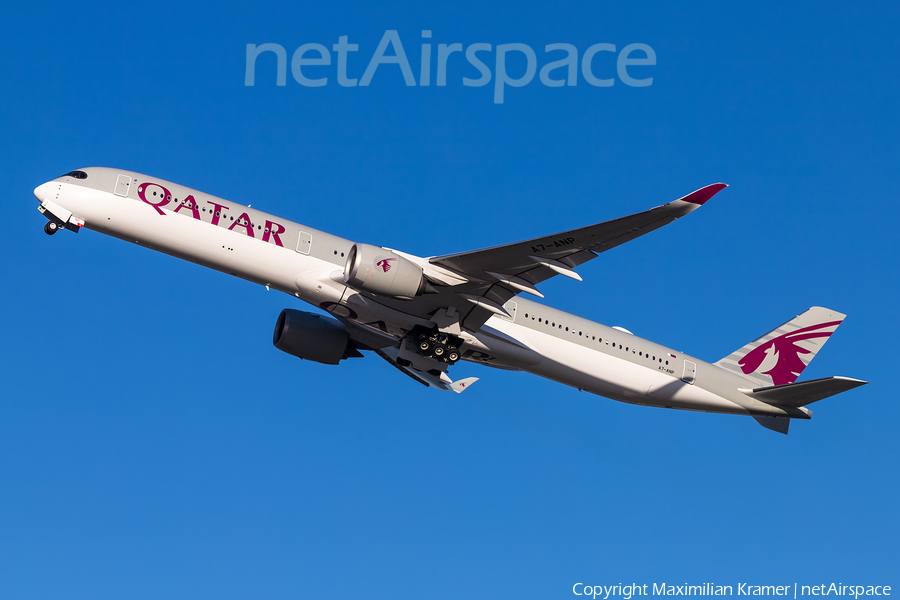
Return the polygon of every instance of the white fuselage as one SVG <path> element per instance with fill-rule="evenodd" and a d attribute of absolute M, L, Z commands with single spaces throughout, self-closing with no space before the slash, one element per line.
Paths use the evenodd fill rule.
<path fill-rule="evenodd" d="M 61 211 L 85 227 L 288 293 L 330 313 L 397 340 L 415 324 L 427 323 L 428 316 L 405 313 L 396 302 L 389 306 L 346 286 L 341 276 L 352 242 L 263 212 L 172 183 L 127 171 L 93 168 L 85 182 L 64 176 L 38 187 L 34 193 L 51 215 Z M 631 403 L 701 411 L 763 415 L 789 415 L 784 409 L 760 402 L 738 391 L 754 385 L 752 381 L 708 363 L 621 331 L 518 297 L 506 303 L 511 317 L 492 316 L 478 332 L 463 332 L 462 359 L 500 368 L 526 371 L 584 391 Z"/>

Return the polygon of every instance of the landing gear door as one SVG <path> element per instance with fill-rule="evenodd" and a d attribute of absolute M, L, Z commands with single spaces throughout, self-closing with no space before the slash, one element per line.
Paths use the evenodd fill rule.
<path fill-rule="evenodd" d="M 119 196 L 124 197 L 128 197 L 132 181 L 131 177 L 127 175 L 119 174 L 117 178 L 116 184 L 114 189 L 114 193 Z"/>
<path fill-rule="evenodd" d="M 694 384 L 696 376 L 696 363 L 685 359 L 684 364 L 684 373 L 682 379 L 685 383 Z"/>

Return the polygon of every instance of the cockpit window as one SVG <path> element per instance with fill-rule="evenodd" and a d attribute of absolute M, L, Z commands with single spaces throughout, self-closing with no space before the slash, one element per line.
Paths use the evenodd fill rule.
<path fill-rule="evenodd" d="M 77 179 L 86 179 L 88 176 L 86 172 L 78 170 L 74 170 L 62 176 L 65 177 L 73 177 Z"/>

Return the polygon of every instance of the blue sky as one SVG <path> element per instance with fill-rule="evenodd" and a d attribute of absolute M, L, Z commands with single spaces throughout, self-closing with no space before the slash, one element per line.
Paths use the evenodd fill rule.
<path fill-rule="evenodd" d="M 853 583 L 898 585 L 896 340 L 898 332 L 898 9 L 892 3 L 651 3 L 493 4 L 464 2 L 434 7 L 390 3 L 329 6 L 262 1 L 247 9 L 188 2 L 176 7 L 48 4 L 7 7 L 0 29 L 4 60 L 0 109 L 6 223 L 1 263 L 5 344 L 0 349 L 0 598 L 490 598 L 565 598 L 575 582 Z M 83 165 L 121 167 L 171 180 L 356 240 L 431 256 L 515 241 L 642 211 L 719 180 L 732 186 L 687 219 L 603 255 L 580 270 L 586 281 L 553 280 L 541 287 L 549 304 L 714 361 L 815 304 L 850 315 L 803 377 L 844 375 L 870 380 L 864 388 L 815 404 L 813 421 L 794 423 L 787 438 L 763 429 L 749 419 L 627 406 L 527 375 L 459 363 L 452 375 L 482 378 L 462 396 L 424 389 L 373 355 L 332 367 L 299 361 L 271 347 L 271 331 L 282 307 L 304 308 L 284 295 L 88 231 L 47 237 L 31 191 L 39 184 Z M 274 86 L 274 60 L 258 63 L 256 86 L 244 86 L 246 44 L 278 43 L 290 54 L 306 42 L 330 47 L 345 35 L 361 49 L 349 59 L 348 75 L 359 79 L 386 30 L 397 30 L 416 75 L 423 29 L 438 43 L 528 44 L 543 67 L 546 44 L 571 43 L 582 53 L 593 44 L 649 44 L 658 62 L 632 72 L 654 78 L 650 87 L 576 85 L 507 87 L 502 106 L 493 102 L 494 88 L 461 85 L 479 73 L 461 60 L 449 63 L 447 86 L 407 87 L 397 66 L 383 65 L 366 88 L 338 86 L 335 65 L 307 68 L 330 79 L 324 87 Z M 598 75 L 616 77 L 614 56 L 598 54 Z M 526 61 L 512 52 L 508 72 L 523 73 Z"/>

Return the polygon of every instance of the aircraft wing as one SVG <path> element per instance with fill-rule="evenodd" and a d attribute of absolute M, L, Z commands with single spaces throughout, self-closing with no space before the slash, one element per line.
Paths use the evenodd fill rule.
<path fill-rule="evenodd" d="M 463 318 L 463 324 L 470 329 L 477 329 L 493 314 L 504 314 L 503 304 L 522 291 L 542 297 L 536 285 L 558 274 L 581 280 L 574 269 L 601 253 L 666 225 L 698 208 L 727 185 L 720 183 L 709 185 L 670 203 L 617 219 L 552 235 L 500 246 L 457 254 L 429 258 L 432 264 L 462 275 L 469 281 L 480 281 L 485 284 L 474 293 L 465 295 L 473 307 Z"/>
<path fill-rule="evenodd" d="M 418 370 L 409 366 L 403 366 L 398 361 L 398 353 L 396 348 L 390 347 L 374 350 L 381 357 L 393 366 L 414 380 L 426 386 L 461 393 L 478 380 L 478 378 L 472 377 L 467 378 L 456 381 L 452 381 L 445 372 L 432 373 Z"/>

